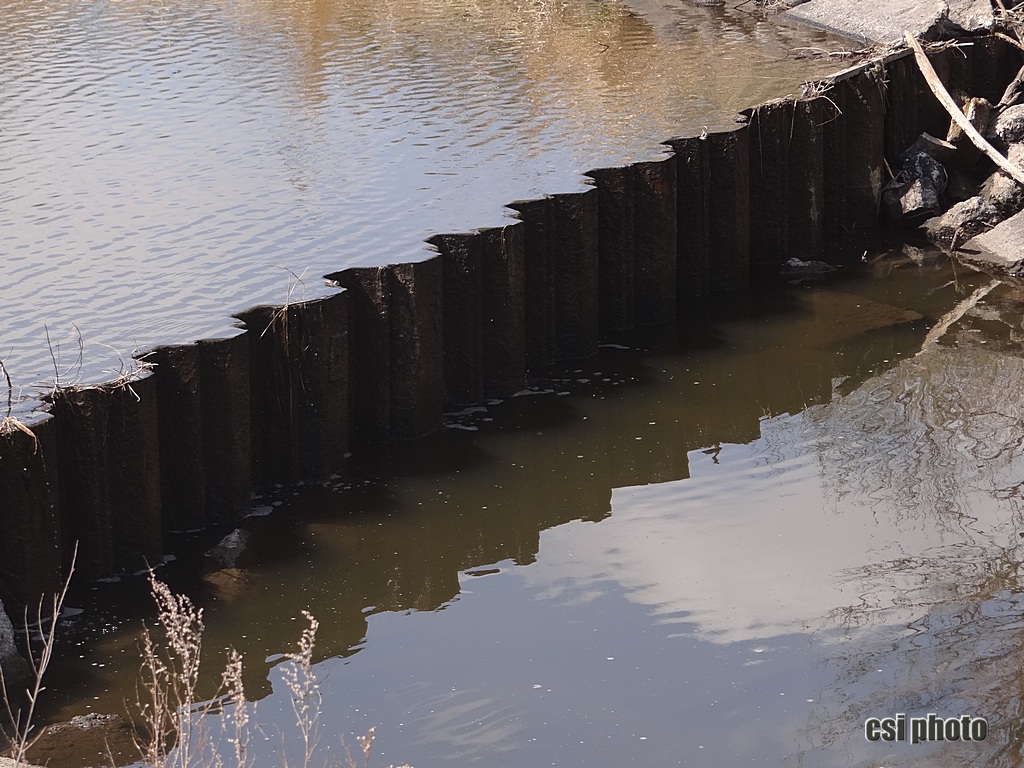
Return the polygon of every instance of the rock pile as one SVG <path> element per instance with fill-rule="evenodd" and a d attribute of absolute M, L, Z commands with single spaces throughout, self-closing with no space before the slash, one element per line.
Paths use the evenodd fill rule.
<path fill-rule="evenodd" d="M 944 140 L 923 133 L 900 157 L 893 178 L 882 190 L 882 213 L 889 224 L 902 227 L 919 226 L 931 241 L 948 252 L 957 253 L 971 240 L 1024 210 L 1024 185 L 999 168 L 953 120 Z M 992 147 L 1020 169 L 1024 168 L 1024 73 L 1023 69 L 1007 89 L 999 103 L 993 105 L 984 99 L 962 94 L 953 97 L 971 124 Z"/>

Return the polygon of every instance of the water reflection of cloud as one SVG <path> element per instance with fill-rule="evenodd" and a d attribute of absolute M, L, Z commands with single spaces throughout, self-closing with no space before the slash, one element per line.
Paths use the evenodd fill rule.
<path fill-rule="evenodd" d="M 885 756 L 865 750 L 856 726 L 866 717 L 891 711 L 973 713 L 1001 721 L 1000 734 L 984 744 L 943 751 L 919 747 L 915 757 L 943 766 L 983 758 L 997 764 L 1020 752 L 1024 737 L 1004 724 L 1022 714 L 1016 673 L 1024 663 L 1020 558 L 1022 446 L 1024 439 L 1024 362 L 1019 355 L 991 351 L 979 337 L 964 330 L 955 346 L 935 346 L 842 395 L 838 389 L 832 402 L 761 422 L 761 437 L 748 445 L 725 445 L 716 459 L 700 451 L 690 453 L 690 480 L 614 489 L 611 517 L 598 525 L 575 525 L 544 532 L 540 560 L 526 577 L 569 604 L 614 581 L 662 622 L 678 625 L 678 634 L 718 644 L 757 642 L 771 648 L 773 638 L 803 632 L 808 638 L 807 656 L 828 670 L 821 706 L 800 730 L 813 746 L 792 757 L 801 765 L 861 765 Z M 895 764 L 916 764 L 890 755 Z"/>
<path fill-rule="evenodd" d="M 835 570 L 860 566 L 866 552 L 883 551 L 890 544 L 873 520 L 829 512 L 815 457 L 804 445 L 780 462 L 762 462 L 763 439 L 749 446 L 725 446 L 716 465 L 704 453 L 691 453 L 691 480 L 614 490 L 612 499 L 613 515 L 598 526 L 547 531 L 543 546 L 566 546 L 576 558 L 558 561 L 541 558 L 536 579 L 572 585 L 572 599 L 579 599 L 604 578 L 622 583 L 631 599 L 651 606 L 654 614 L 699 638 L 720 643 L 762 639 L 813 628 L 844 599 L 842 586 L 831 577 Z M 787 416 L 765 424 L 766 430 L 784 429 L 793 438 L 796 434 L 797 420 Z"/>
<path fill-rule="evenodd" d="M 845 606 L 897 604 L 897 594 L 927 588 L 937 600 L 945 593 L 942 584 L 912 585 L 917 560 L 939 551 L 960 553 L 1011 540 L 1013 512 L 997 498 L 1021 471 L 1018 447 L 1024 435 L 1024 404 L 1004 396 L 1007 391 L 1024 391 L 1024 366 L 1019 358 L 988 353 L 982 346 L 956 350 L 941 348 L 900 364 L 830 403 L 761 422 L 761 438 L 748 445 L 726 445 L 716 459 L 698 451 L 690 454 L 690 480 L 614 489 L 611 518 L 596 526 L 577 526 L 545 532 L 545 546 L 571 549 L 572 559 L 543 559 L 532 577 L 581 599 L 601 581 L 609 578 L 622 584 L 634 600 L 651 606 L 657 616 L 694 623 L 697 636 L 722 642 L 756 639 L 818 626 Z M 882 572 L 905 574 L 890 584 L 857 585 Z"/>

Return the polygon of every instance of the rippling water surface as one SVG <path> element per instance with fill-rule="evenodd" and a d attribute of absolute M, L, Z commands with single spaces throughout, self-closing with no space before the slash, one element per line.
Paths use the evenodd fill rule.
<path fill-rule="evenodd" d="M 139 0 L 1 0 L 0 10 L 0 350 L 17 388 L 53 383 L 55 363 L 63 383 L 109 378 L 137 349 L 224 333 L 232 314 L 251 305 L 322 293 L 322 276 L 349 266 L 420 260 L 430 254 L 423 242 L 430 233 L 465 230 L 502 221 L 505 202 L 579 188 L 581 171 L 651 155 L 663 138 L 727 124 L 734 111 L 792 91 L 806 78 L 832 70 L 836 63 L 796 61 L 792 52 L 802 46 L 842 47 L 819 34 L 742 10 L 696 7 L 690 0 L 633 7 L 616 0 L 231 0 L 155 2 Z"/>
<path fill-rule="evenodd" d="M 254 745 L 262 763 L 271 764 L 291 718 L 279 654 L 295 648 L 306 608 L 320 619 L 316 670 L 322 683 L 324 746 L 378 725 L 378 764 L 460 767 L 739 765 L 833 768 L 903 766 L 1021 765 L 1019 673 L 1022 647 L 1024 479 L 1024 345 L 1021 289 L 999 285 L 965 314 L 950 313 L 986 281 L 937 263 L 921 268 L 908 259 L 885 259 L 824 285 L 795 287 L 716 307 L 713 314 L 605 347 L 598 359 L 554 372 L 535 392 L 453 416 L 445 433 L 368 455 L 325 486 L 285 489 L 254 503 L 272 515 L 247 520 L 251 544 L 235 570 L 169 566 L 163 573 L 205 607 L 210 670 L 229 644 L 244 652 L 249 668 L 246 684 L 268 739 Z M 137 676 L 136 636 L 141 578 L 114 585 L 83 585 L 73 600 L 86 611 L 70 621 L 50 689 L 51 717 L 122 710 Z M 899 714 L 986 717 L 991 732 L 986 742 L 909 745 L 866 742 L 864 719 Z M 937 342 L 928 333 L 946 318 L 950 326 Z"/>

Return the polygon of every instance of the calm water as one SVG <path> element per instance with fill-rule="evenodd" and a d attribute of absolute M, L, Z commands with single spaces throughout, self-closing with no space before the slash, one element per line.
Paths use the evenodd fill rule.
<path fill-rule="evenodd" d="M 211 668 L 228 644 L 243 650 L 249 665 L 247 684 L 268 737 L 259 749 L 276 748 L 289 716 L 276 655 L 294 647 L 306 608 L 320 619 L 317 672 L 322 682 L 325 741 L 379 726 L 377 764 L 408 761 L 417 766 L 813 766 L 826 767 L 1021 765 L 1022 518 L 1024 353 L 1021 290 L 998 286 L 933 344 L 927 330 L 986 280 L 937 262 L 925 267 L 894 255 L 824 285 L 792 287 L 736 302 L 676 327 L 618 340 L 597 358 L 553 374 L 527 395 L 454 416 L 443 434 L 371 455 L 324 487 L 305 487 L 255 501 L 277 511 L 246 521 L 253 538 L 238 572 L 190 576 L 191 564 L 162 571 L 206 608 Z M 70 623 L 52 685 L 52 717 L 122 710 L 134 684 L 141 578 L 82 590 L 75 599 L 86 611 Z M 863 720 L 899 714 L 985 717 L 991 730 L 985 743 L 925 745 L 867 743 Z"/>
<path fill-rule="evenodd" d="M 45 389 L 56 378 L 49 343 L 63 383 L 107 378 L 130 364 L 133 350 L 225 333 L 233 313 L 255 304 L 317 296 L 326 290 L 321 277 L 349 266 L 415 261 L 427 257 L 426 236 L 501 222 L 509 201 L 580 188 L 582 171 L 653 155 L 664 138 L 729 124 L 735 111 L 796 90 L 803 80 L 837 69 L 835 60 L 799 61 L 792 55 L 799 46 L 840 49 L 844 44 L 744 9 L 700 8 L 689 2 L 554 0 L 179 0 L 161 3 L 150 0 L 0 0 L 0 353 L 20 393 Z"/>

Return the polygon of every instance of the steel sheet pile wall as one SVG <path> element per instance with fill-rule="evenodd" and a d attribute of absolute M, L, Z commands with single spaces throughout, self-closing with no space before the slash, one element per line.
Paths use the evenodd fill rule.
<path fill-rule="evenodd" d="M 472 233 L 438 235 L 430 241 L 441 253 L 442 273 L 443 364 L 445 404 L 452 405 L 471 403 L 517 391 L 524 386 L 526 368 L 525 286 L 526 225 L 517 222 Z"/>
<path fill-rule="evenodd" d="M 517 219 L 502 227 L 432 237 L 437 256 L 420 262 L 348 270 L 329 276 L 344 290 L 322 299 L 247 310 L 233 336 L 153 350 L 154 371 L 132 382 L 59 391 L 38 416 L 0 439 L 0 600 L 18 605 L 56 587 L 78 541 L 80 570 L 87 579 L 159 561 L 165 531 L 235 523 L 248 511 L 252 485 L 322 479 L 341 468 L 352 444 L 413 438 L 441 428 L 444 407 L 511 395 L 523 387 L 529 370 L 595 353 L 602 333 L 670 321 L 697 296 L 746 288 L 753 272 L 776 267 L 792 256 L 811 257 L 847 232 L 874 226 L 885 166 L 923 130 L 942 135 L 949 120 L 928 92 L 911 58 L 897 56 L 841 74 L 803 99 L 770 102 L 746 112 L 747 123 L 708 135 L 669 139 L 664 158 L 589 172 L 592 188 L 509 204 Z M 1018 65 L 1006 47 L 991 41 L 935 56 L 939 70 L 952 86 L 996 99 Z"/>
<path fill-rule="evenodd" d="M 340 292 L 324 298 L 282 306 L 264 306 L 252 308 L 239 316 L 247 328 L 249 375 L 247 404 L 249 424 L 252 474 L 259 484 L 283 483 L 326 477 L 341 464 L 349 447 L 349 351 L 348 346 L 349 294 Z"/>

